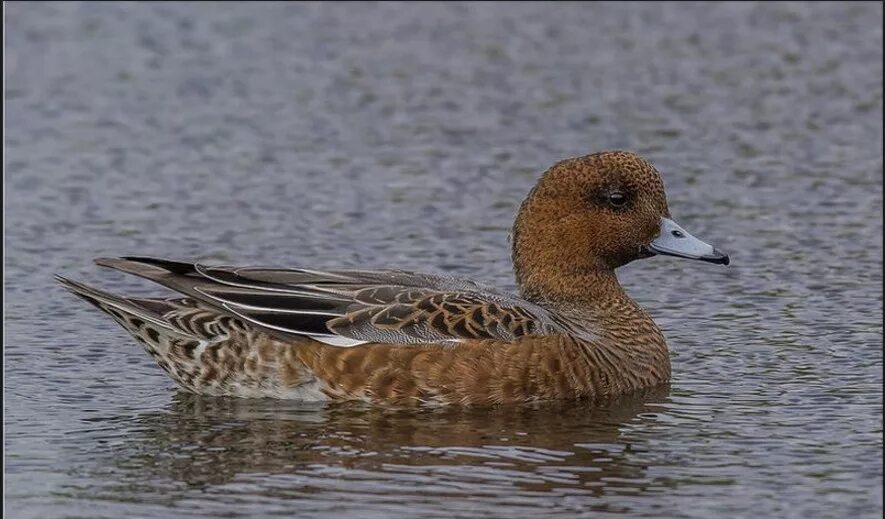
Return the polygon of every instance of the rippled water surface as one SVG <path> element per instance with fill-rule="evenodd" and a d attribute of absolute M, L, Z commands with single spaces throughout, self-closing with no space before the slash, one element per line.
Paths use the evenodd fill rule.
<path fill-rule="evenodd" d="M 6 5 L 5 288 L 5 508 L 15 518 L 212 516 L 217 517 L 433 517 L 655 516 L 660 517 L 874 517 L 882 515 L 882 4 L 331 4 L 13 3 Z M 729 268 L 659 257 L 630 264 L 620 279 L 662 326 L 672 351 L 673 384 L 598 408 L 570 403 L 491 409 L 385 410 L 365 407 L 198 398 L 176 392 L 173 384 L 121 328 L 52 283 L 56 271 L 126 293 L 163 293 L 150 285 L 90 265 L 96 255 L 144 254 L 246 264 L 393 267 L 466 276 L 513 289 L 507 235 L 517 206 L 540 173 L 558 159 L 613 148 L 636 150 L 663 172 L 673 215 L 687 230 L 732 254 Z"/>

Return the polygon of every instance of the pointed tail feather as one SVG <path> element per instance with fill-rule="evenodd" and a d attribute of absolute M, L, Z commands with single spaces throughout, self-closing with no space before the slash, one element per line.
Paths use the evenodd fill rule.
<path fill-rule="evenodd" d="M 119 320 L 125 320 L 127 316 L 133 316 L 170 331 L 176 331 L 156 310 L 152 310 L 141 305 L 136 301 L 112 294 L 64 277 L 56 274 L 55 279 L 59 282 L 69 291 L 78 296 Z"/>

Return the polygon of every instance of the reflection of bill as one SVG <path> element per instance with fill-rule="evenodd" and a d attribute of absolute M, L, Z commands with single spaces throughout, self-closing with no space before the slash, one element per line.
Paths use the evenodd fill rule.
<path fill-rule="evenodd" d="M 146 413 L 132 422 L 127 442 L 111 453 L 110 460 L 121 477 L 119 484 L 150 488 L 146 483 L 160 481 L 210 490 L 219 485 L 248 481 L 250 485 L 229 492 L 280 494 L 292 499 L 331 501 L 364 499 L 367 493 L 388 503 L 419 499 L 543 499 L 565 494 L 576 496 L 598 496 L 615 487 L 640 491 L 648 485 L 643 444 L 652 440 L 654 426 L 669 400 L 669 386 L 661 386 L 601 405 L 560 402 L 480 408 L 396 409 L 373 408 L 362 404 L 308 405 L 282 401 L 215 398 L 178 393 L 164 412 Z"/>

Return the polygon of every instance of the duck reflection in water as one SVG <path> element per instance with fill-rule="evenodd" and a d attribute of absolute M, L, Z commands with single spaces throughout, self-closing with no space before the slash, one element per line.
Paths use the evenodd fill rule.
<path fill-rule="evenodd" d="M 308 404 L 275 400 L 241 400 L 177 393 L 165 411 L 142 414 L 132 423 L 127 442 L 108 454 L 122 485 L 144 487 L 149 481 L 172 481 L 186 489 L 209 488 L 261 475 L 261 492 L 311 500 L 326 491 L 372 493 L 371 485 L 381 485 L 375 491 L 386 492 L 385 485 L 394 485 L 398 494 L 471 496 L 505 489 L 509 492 L 561 492 L 565 488 L 582 495 L 598 495 L 615 486 L 640 491 L 652 484 L 647 478 L 641 456 L 654 424 L 669 402 L 669 386 L 665 385 L 601 403 L 550 402 L 481 409 L 465 407 L 402 409 L 374 407 L 361 403 Z"/>

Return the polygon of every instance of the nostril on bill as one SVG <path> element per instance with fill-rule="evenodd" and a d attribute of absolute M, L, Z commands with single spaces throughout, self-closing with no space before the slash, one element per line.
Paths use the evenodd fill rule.
<path fill-rule="evenodd" d="M 678 230 L 672 230 L 671 233 L 674 237 L 678 238 L 682 238 L 685 236 L 684 233 Z"/>

